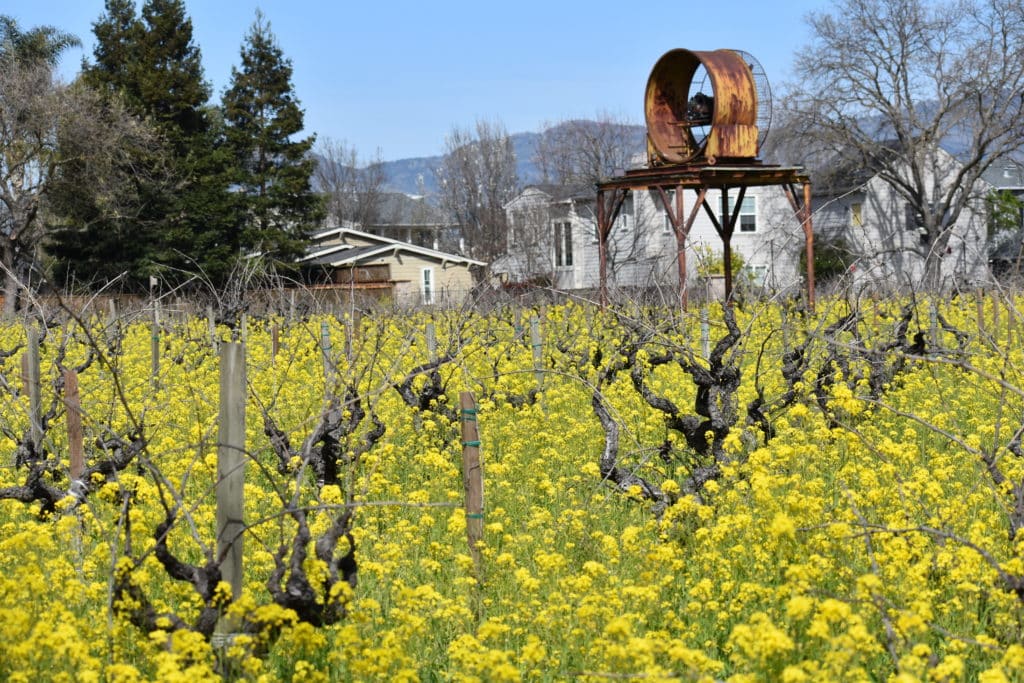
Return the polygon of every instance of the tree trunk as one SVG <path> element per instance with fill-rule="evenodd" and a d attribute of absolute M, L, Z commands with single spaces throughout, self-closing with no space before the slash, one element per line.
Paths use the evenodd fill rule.
<path fill-rule="evenodd" d="M 931 243 L 931 247 L 927 253 L 925 258 L 923 279 L 921 284 L 926 291 L 937 293 L 943 290 L 943 258 L 945 257 L 949 241 L 950 229 L 938 231 Z"/>
<path fill-rule="evenodd" d="M 3 300 L 2 317 L 6 320 L 12 320 L 16 311 L 18 293 L 20 286 L 14 268 L 14 261 L 13 244 L 8 244 L 0 257 L 2 261 L 4 273 L 3 276 Z"/>

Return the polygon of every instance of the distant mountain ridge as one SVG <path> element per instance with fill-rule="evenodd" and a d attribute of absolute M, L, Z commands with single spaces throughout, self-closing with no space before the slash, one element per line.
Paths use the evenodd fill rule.
<path fill-rule="evenodd" d="M 425 157 L 416 157 L 383 162 L 387 190 L 416 195 L 422 194 L 436 195 L 438 191 L 436 172 L 443 160 L 443 154 Z M 540 171 L 533 159 L 540 134 L 532 132 L 510 134 L 517 159 L 517 172 L 522 183 L 527 184 L 538 182 L 541 177 Z"/>
<path fill-rule="evenodd" d="M 443 155 L 418 157 L 382 162 L 386 180 L 386 190 L 415 195 L 424 194 L 431 196 L 436 196 L 438 189 L 436 173 L 443 159 Z M 510 134 L 517 161 L 517 172 L 522 185 L 535 184 L 543 180 L 540 170 L 534 159 L 541 133 L 533 132 L 523 132 Z M 642 141 L 646 128 L 631 124 L 628 128 L 637 135 L 637 140 Z M 638 151 L 642 151 L 642 142 L 638 142 Z"/>

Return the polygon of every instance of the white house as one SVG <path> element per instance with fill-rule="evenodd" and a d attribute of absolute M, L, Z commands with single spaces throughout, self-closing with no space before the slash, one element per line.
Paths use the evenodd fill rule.
<path fill-rule="evenodd" d="M 838 284 L 881 292 L 904 291 L 922 285 L 925 259 L 930 252 L 940 258 L 942 287 L 971 286 L 992 282 L 992 270 L 1009 270 L 1010 263 L 1024 263 L 1020 229 L 1012 230 L 1000 253 L 991 253 L 988 235 L 990 215 L 989 198 L 993 190 L 1005 190 L 1019 199 L 1024 198 L 1024 164 L 1010 159 L 996 165 L 969 192 L 966 206 L 949 229 L 949 240 L 938 254 L 921 225 L 921 219 L 883 177 L 862 166 L 834 163 L 811 174 L 813 225 L 818 256 L 830 249 L 841 251 L 846 269 L 819 275 L 841 277 Z M 592 187 L 529 186 L 506 206 L 512 228 L 508 252 L 492 265 L 492 271 L 505 281 L 544 283 L 563 290 L 597 289 L 600 275 L 596 223 L 596 191 Z M 804 246 L 804 232 L 780 185 L 748 187 L 730 245 L 742 264 L 742 272 L 733 272 L 738 286 L 771 293 L 801 290 L 804 283 L 800 262 Z M 610 233 L 608 278 L 610 287 L 624 289 L 678 286 L 677 242 L 657 191 L 631 190 Z M 686 241 L 689 292 L 699 293 L 706 281 L 701 278 L 717 260 L 720 266 L 722 242 L 704 208 L 700 208 Z M 935 188 L 950 187 L 961 163 L 951 154 L 937 147 L 933 167 L 936 177 L 924 181 Z M 721 214 L 721 192 L 712 188 L 705 200 L 717 217 Z M 685 190 L 683 215 L 689 215 L 696 200 L 696 192 Z M 734 207 L 738 189 L 729 189 L 730 208 Z"/>
<path fill-rule="evenodd" d="M 836 248 L 846 253 L 849 267 L 843 282 L 879 291 L 893 291 L 911 289 L 923 283 L 925 257 L 935 251 L 920 217 L 906 200 L 878 174 L 862 167 L 836 163 L 825 172 L 811 176 L 818 178 L 813 197 L 815 235 L 821 249 Z M 950 240 L 940 254 L 942 287 L 972 285 L 989 281 L 987 231 L 989 212 L 984 198 L 993 186 L 982 179 L 978 187 L 961 190 L 969 193 L 967 205 L 950 228 Z M 936 189 L 949 187 L 960 164 L 953 155 L 937 147 L 934 168 L 938 178 L 925 178 L 925 184 Z"/>
<path fill-rule="evenodd" d="M 1019 277 L 1024 269 L 1024 153 L 1018 158 L 1007 158 L 989 168 L 983 177 L 998 194 L 990 207 L 994 214 L 990 232 L 991 238 L 989 248 L 990 265 L 995 275 L 1015 275 Z"/>
<path fill-rule="evenodd" d="M 594 188 L 537 185 L 528 187 L 505 206 L 511 227 L 508 252 L 491 264 L 491 272 L 506 283 L 530 282 L 548 284 L 560 290 L 595 289 L 600 278 L 596 217 L 596 192 Z M 779 291 L 802 287 L 798 258 L 804 243 L 803 230 L 780 186 L 748 187 L 731 244 L 745 271 L 736 278 L 744 286 Z M 610 287 L 624 289 L 678 287 L 677 240 L 659 195 L 653 190 L 630 191 L 619 213 L 609 238 L 608 273 Z M 698 291 L 704 283 L 701 277 L 717 262 L 721 265 L 722 243 L 709 216 L 701 209 L 686 240 L 690 291 Z M 715 189 L 707 194 L 706 202 L 720 214 L 721 193 Z M 689 213 L 698 196 L 693 191 L 684 195 L 684 212 Z M 730 190 L 730 206 L 734 209 L 737 191 Z"/>
<path fill-rule="evenodd" d="M 372 222 L 358 227 L 364 232 L 436 250 L 442 250 L 458 244 L 458 227 L 441 210 L 434 206 L 423 196 L 414 196 L 399 192 L 381 192 L 378 199 L 375 218 Z"/>

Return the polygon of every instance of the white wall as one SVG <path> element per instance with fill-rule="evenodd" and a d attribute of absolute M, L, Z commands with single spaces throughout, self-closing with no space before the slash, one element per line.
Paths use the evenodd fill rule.
<path fill-rule="evenodd" d="M 919 232 L 907 223 L 907 202 L 887 183 L 875 176 L 859 191 L 818 203 L 815 207 L 814 220 L 816 235 L 842 236 L 857 258 L 849 276 L 852 283 L 859 288 L 869 287 L 881 291 L 907 290 L 920 287 L 924 274 L 924 258 L 932 247 L 928 241 L 923 241 Z M 988 278 L 986 233 L 987 212 L 979 194 L 979 198 L 971 202 L 954 223 L 946 252 L 941 257 L 943 285 L 980 282 Z M 857 203 L 861 203 L 861 224 L 855 225 L 850 207 Z M 934 179 L 926 179 L 926 184 L 933 184 Z"/>
<path fill-rule="evenodd" d="M 532 261 L 533 275 L 541 275 L 537 254 L 546 254 L 543 267 L 551 269 L 552 280 L 562 289 L 594 289 L 600 284 L 600 262 L 596 232 L 595 199 L 584 198 L 548 207 L 548 213 L 542 216 L 539 210 L 548 196 L 529 189 L 507 207 L 510 212 L 531 213 L 535 221 L 546 224 L 540 236 L 518 234 L 513 244 L 516 257 L 501 260 L 508 263 Z M 656 193 L 637 189 L 630 193 L 610 234 L 608 253 L 608 283 L 612 287 L 678 286 L 677 243 Z M 748 188 L 746 197 L 753 198 L 756 206 L 756 232 L 743 234 L 737 226 L 731 248 L 750 266 L 760 266 L 764 272 L 764 284 L 775 291 L 803 285 L 798 271 L 799 255 L 804 243 L 803 232 L 780 186 Z M 721 241 L 705 211 L 700 209 L 687 241 L 687 262 L 691 289 L 695 286 L 698 268 L 698 253 L 704 249 L 719 255 L 723 252 Z M 555 266 L 553 242 L 554 221 L 571 221 L 573 237 L 573 266 L 560 268 Z M 717 215 L 721 205 L 720 191 L 710 191 L 705 199 Z M 684 216 L 689 214 L 698 196 L 693 190 L 684 192 Z M 731 188 L 729 197 L 736 199 L 738 191 Z M 512 273 L 519 279 L 526 279 L 522 273 Z"/>

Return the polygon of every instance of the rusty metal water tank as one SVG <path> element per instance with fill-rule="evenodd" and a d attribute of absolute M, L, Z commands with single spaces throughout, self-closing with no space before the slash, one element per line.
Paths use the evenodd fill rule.
<path fill-rule="evenodd" d="M 651 70 L 645 93 L 645 115 L 647 127 L 650 166 L 682 164 L 714 164 L 725 160 L 742 163 L 755 160 L 770 122 L 771 98 L 767 80 L 757 60 L 741 50 L 694 51 L 677 48 L 664 54 Z"/>

